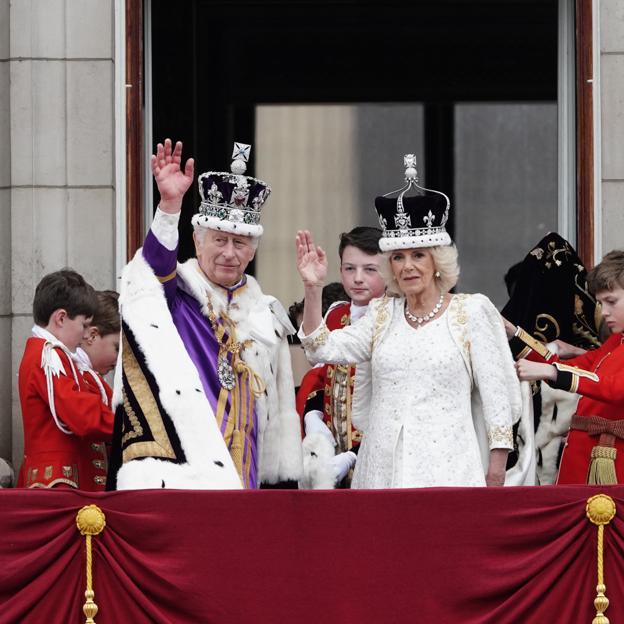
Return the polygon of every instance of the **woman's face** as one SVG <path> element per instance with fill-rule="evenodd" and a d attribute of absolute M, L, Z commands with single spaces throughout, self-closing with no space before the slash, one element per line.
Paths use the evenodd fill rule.
<path fill-rule="evenodd" d="M 436 288 L 434 276 L 435 270 L 435 265 L 430 248 L 417 248 L 413 249 L 398 250 L 390 253 L 390 263 L 393 274 L 397 281 L 399 287 L 403 294 L 408 295 L 419 295 Z"/>

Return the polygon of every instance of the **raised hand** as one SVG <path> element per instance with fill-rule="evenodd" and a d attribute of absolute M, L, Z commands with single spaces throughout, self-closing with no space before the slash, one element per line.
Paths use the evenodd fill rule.
<path fill-rule="evenodd" d="M 306 230 L 297 232 L 296 239 L 297 267 L 303 282 L 306 287 L 323 287 L 327 274 L 328 266 L 326 254 L 322 248 L 315 245 L 311 233 Z"/>
<path fill-rule="evenodd" d="M 192 183 L 194 176 L 194 161 L 192 157 L 187 160 L 183 171 L 181 167 L 182 142 L 177 141 L 173 150 L 171 140 L 167 138 L 164 143 L 158 143 L 156 154 L 151 156 L 151 164 L 152 172 L 156 181 L 161 198 L 160 209 L 168 213 L 174 213 L 179 212 L 182 202 L 182 198 Z"/>

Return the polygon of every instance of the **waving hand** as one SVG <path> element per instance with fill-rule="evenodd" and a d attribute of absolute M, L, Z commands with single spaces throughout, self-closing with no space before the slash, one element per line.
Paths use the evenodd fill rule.
<path fill-rule="evenodd" d="M 297 232 L 296 241 L 297 267 L 305 287 L 323 287 L 327 275 L 328 266 L 326 254 L 322 248 L 315 245 L 311 233 L 306 230 Z"/>
<path fill-rule="evenodd" d="M 192 183 L 194 175 L 194 161 L 191 157 L 187 160 L 183 171 L 181 167 L 182 142 L 178 141 L 172 151 L 172 141 L 167 138 L 164 143 L 158 143 L 156 154 L 151 156 L 151 164 L 152 172 L 156 181 L 161 198 L 160 209 L 168 213 L 174 213 L 179 212 L 182 202 L 182 198 Z"/>

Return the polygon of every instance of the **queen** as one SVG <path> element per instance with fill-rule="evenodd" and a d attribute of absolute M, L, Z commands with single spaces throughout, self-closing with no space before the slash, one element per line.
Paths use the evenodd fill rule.
<path fill-rule="evenodd" d="M 412 155 L 406 157 L 406 186 L 375 201 L 383 233 L 379 246 L 386 256 L 387 295 L 372 301 L 366 314 L 359 322 L 340 330 L 329 332 L 321 317 L 321 290 L 327 274 L 327 257 L 308 231 L 299 231 L 296 238 L 297 266 L 305 288 L 305 304 L 300 339 L 310 361 L 343 364 L 371 363 L 371 379 L 354 390 L 371 394 L 357 399 L 370 408 L 364 413 L 360 412 L 354 425 L 364 434 L 352 483 L 353 488 L 400 488 L 442 486 L 503 486 L 508 452 L 513 447 L 512 426 L 520 417 L 523 402 L 502 320 L 492 303 L 483 295 L 450 294 L 459 274 L 456 249 L 445 228 L 450 204 L 446 194 L 419 188 Z"/>

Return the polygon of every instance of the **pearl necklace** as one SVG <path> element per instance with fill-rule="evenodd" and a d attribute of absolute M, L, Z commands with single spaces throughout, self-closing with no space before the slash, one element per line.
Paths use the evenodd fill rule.
<path fill-rule="evenodd" d="M 430 320 L 438 313 L 441 308 L 443 304 L 444 298 L 444 294 L 442 293 L 437 303 L 431 311 L 427 314 L 421 317 L 412 314 L 409 310 L 407 301 L 406 299 L 405 306 L 405 314 L 407 318 L 411 321 L 421 325 L 426 322 Z"/>

